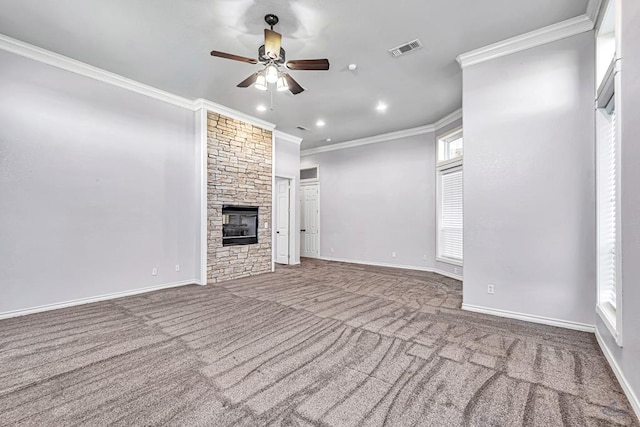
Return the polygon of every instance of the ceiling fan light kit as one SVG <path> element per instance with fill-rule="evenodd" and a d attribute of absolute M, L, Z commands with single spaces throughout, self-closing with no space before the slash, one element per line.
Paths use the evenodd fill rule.
<path fill-rule="evenodd" d="M 285 76 L 280 76 L 277 80 L 276 86 L 278 92 L 281 92 L 289 90 L 289 88 L 285 78 L 283 77 Z"/>
<path fill-rule="evenodd" d="M 279 77 L 279 72 L 276 66 L 274 65 L 268 65 L 265 72 L 266 74 L 266 79 L 268 83 L 276 83 Z"/>
<path fill-rule="evenodd" d="M 213 50 L 210 55 L 217 57 L 253 64 L 263 64 L 265 68 L 239 83 L 237 87 L 245 88 L 253 85 L 256 89 L 264 91 L 268 90 L 270 85 L 275 84 L 277 92 L 288 91 L 295 95 L 305 91 L 288 73 L 281 71 L 279 67 L 283 66 L 290 70 L 315 70 L 320 71 L 329 70 L 329 61 L 325 59 L 295 60 L 286 61 L 286 54 L 282 46 L 282 35 L 272 29 L 280 21 L 276 15 L 270 14 L 265 16 L 265 21 L 271 28 L 264 30 L 264 44 L 258 48 L 258 60 Z"/>
<path fill-rule="evenodd" d="M 258 75 L 254 85 L 255 88 L 259 90 L 266 91 L 268 90 L 268 86 L 266 77 L 265 77 L 264 73 L 258 73 Z"/>

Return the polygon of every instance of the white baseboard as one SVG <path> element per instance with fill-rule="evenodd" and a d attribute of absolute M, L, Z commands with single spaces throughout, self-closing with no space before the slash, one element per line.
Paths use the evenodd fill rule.
<path fill-rule="evenodd" d="M 520 320 L 535 323 L 558 327 L 592 333 L 595 333 L 595 326 L 587 324 L 556 319 L 540 316 L 532 315 L 497 309 L 482 307 L 462 303 L 462 310 L 479 313 Z"/>
<path fill-rule="evenodd" d="M 199 282 L 195 280 L 191 280 L 153 286 L 126 291 L 113 293 L 92 297 L 73 300 L 64 302 L 45 305 L 29 308 L 0 313 L 0 320 L 53 310 L 81 305 L 129 296 L 170 288 L 178 287 L 187 285 L 198 284 Z"/>
<path fill-rule="evenodd" d="M 640 401 L 632 389 L 623 373 L 609 349 L 605 344 L 600 332 L 596 329 L 595 332 L 596 339 L 602 352 L 607 360 L 619 383 L 631 405 L 635 413 L 636 417 L 640 420 Z"/>
<path fill-rule="evenodd" d="M 442 270 L 426 267 L 394 264 L 364 261 L 337 258 L 329 257 L 319 257 L 319 259 L 326 261 L 331 261 L 363 265 L 375 266 L 392 268 L 412 270 L 419 271 L 431 272 L 435 273 L 451 278 L 462 281 L 464 277 L 457 275 Z"/>
<path fill-rule="evenodd" d="M 462 276 L 455 274 L 442 270 L 434 268 L 435 269 L 431 269 L 430 271 L 444 276 L 447 277 L 461 281 L 463 281 L 463 276 Z"/>
<path fill-rule="evenodd" d="M 290 265 L 288 266 L 295 265 L 300 265 L 300 262 L 290 262 L 286 264 L 282 263 L 279 263 L 275 262 L 274 265 L 280 265 L 285 266 Z"/>

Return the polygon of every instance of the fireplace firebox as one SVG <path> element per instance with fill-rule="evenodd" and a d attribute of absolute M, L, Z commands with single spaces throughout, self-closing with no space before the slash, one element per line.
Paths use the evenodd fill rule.
<path fill-rule="evenodd" d="M 222 211 L 223 219 L 223 246 L 242 245 L 246 245 L 258 243 L 258 207 L 223 205 Z"/>

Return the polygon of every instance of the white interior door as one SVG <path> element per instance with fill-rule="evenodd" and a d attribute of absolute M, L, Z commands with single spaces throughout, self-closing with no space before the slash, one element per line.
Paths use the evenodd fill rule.
<path fill-rule="evenodd" d="M 290 179 L 276 178 L 276 251 L 276 257 L 275 262 L 281 264 L 289 264 L 289 254 L 290 250 L 289 245 L 290 211 Z"/>
<path fill-rule="evenodd" d="M 315 258 L 319 258 L 319 192 L 318 184 L 304 185 L 301 189 L 301 256 L 306 257 Z"/>

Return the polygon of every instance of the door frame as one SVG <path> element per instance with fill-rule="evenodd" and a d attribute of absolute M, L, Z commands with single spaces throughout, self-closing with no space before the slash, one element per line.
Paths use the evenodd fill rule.
<path fill-rule="evenodd" d="M 285 179 L 289 181 L 289 216 L 288 227 L 289 239 L 288 243 L 289 247 L 287 266 L 292 264 L 293 253 L 296 248 L 296 240 L 295 233 L 291 231 L 295 230 L 296 220 L 296 180 L 294 176 L 279 174 L 274 175 L 274 183 L 277 183 L 277 179 Z M 277 238 L 276 234 L 277 228 L 277 219 L 274 211 L 277 209 L 277 201 L 274 205 L 272 215 L 272 261 L 275 265 L 277 256 Z M 277 200 L 277 198 L 274 190 L 274 200 Z M 277 188 L 276 184 L 273 189 Z"/>
<path fill-rule="evenodd" d="M 300 187 L 301 188 L 300 193 L 303 194 L 303 187 L 311 186 L 313 185 L 317 186 L 318 213 L 318 255 L 316 259 L 321 259 L 321 219 L 320 215 L 321 205 L 321 194 L 320 183 L 319 179 L 313 179 L 315 180 L 306 180 L 301 182 Z M 300 255 L 302 258 L 302 237 L 301 240 L 301 246 Z M 319 178 L 319 167 L 318 169 L 318 178 Z M 302 211 L 301 214 L 302 217 Z"/>

